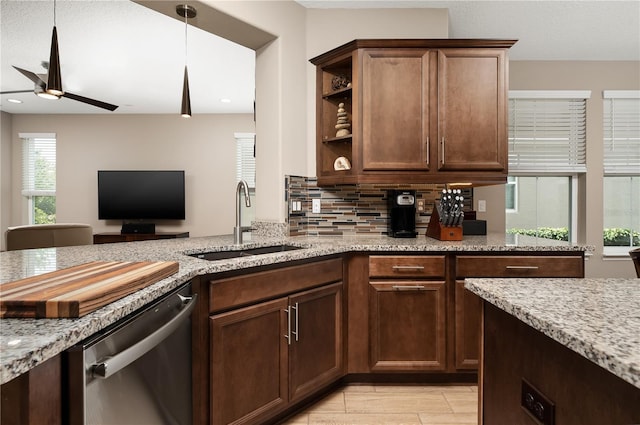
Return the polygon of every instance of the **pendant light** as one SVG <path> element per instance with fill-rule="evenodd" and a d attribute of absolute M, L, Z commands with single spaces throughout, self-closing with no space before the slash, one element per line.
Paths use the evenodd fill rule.
<path fill-rule="evenodd" d="M 53 28 L 48 73 L 48 78 L 45 92 L 50 95 L 58 98 L 64 94 L 61 78 L 57 31 L 56 24 L 56 1 L 54 0 L 54 24 Z"/>
<path fill-rule="evenodd" d="M 190 118 L 191 116 L 190 94 L 189 89 L 187 62 L 187 37 L 188 19 L 195 17 L 197 13 L 195 8 L 186 4 L 176 6 L 176 11 L 178 15 L 185 18 L 185 61 L 183 85 L 182 99 L 181 116 L 185 118 Z"/>

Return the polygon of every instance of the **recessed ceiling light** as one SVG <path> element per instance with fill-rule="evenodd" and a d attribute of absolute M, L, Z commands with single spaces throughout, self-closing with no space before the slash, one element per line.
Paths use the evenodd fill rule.
<path fill-rule="evenodd" d="M 24 102 L 20 101 L 22 100 L 14 99 L 11 98 L 6 100 L 9 102 L 19 104 Z"/>
<path fill-rule="evenodd" d="M 231 103 L 231 99 L 225 98 L 221 98 L 220 101 L 222 103 Z"/>

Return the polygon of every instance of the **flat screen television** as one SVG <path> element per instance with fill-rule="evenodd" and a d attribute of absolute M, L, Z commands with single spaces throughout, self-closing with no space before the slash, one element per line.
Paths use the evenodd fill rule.
<path fill-rule="evenodd" d="M 127 170 L 98 170 L 98 211 L 99 219 L 130 221 L 155 220 L 185 220 L 185 178 L 184 171 L 158 170 L 131 171 Z M 126 227 L 124 223 L 122 233 L 152 233 L 156 231 L 144 225 Z"/>

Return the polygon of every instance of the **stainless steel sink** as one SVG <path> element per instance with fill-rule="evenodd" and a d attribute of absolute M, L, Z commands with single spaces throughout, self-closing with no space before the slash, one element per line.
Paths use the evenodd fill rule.
<path fill-rule="evenodd" d="M 294 246 L 284 244 L 286 245 L 279 245 L 237 250 L 221 251 L 191 254 L 190 256 L 201 259 L 213 261 L 247 256 L 251 256 L 281 252 L 302 249 L 301 247 Z"/>

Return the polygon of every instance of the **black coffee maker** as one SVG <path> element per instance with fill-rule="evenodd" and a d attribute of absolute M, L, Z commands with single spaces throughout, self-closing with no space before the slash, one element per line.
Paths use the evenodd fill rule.
<path fill-rule="evenodd" d="M 388 236 L 398 238 L 415 238 L 417 234 L 416 229 L 416 190 L 390 190 L 387 192 L 389 209 L 389 223 Z"/>

